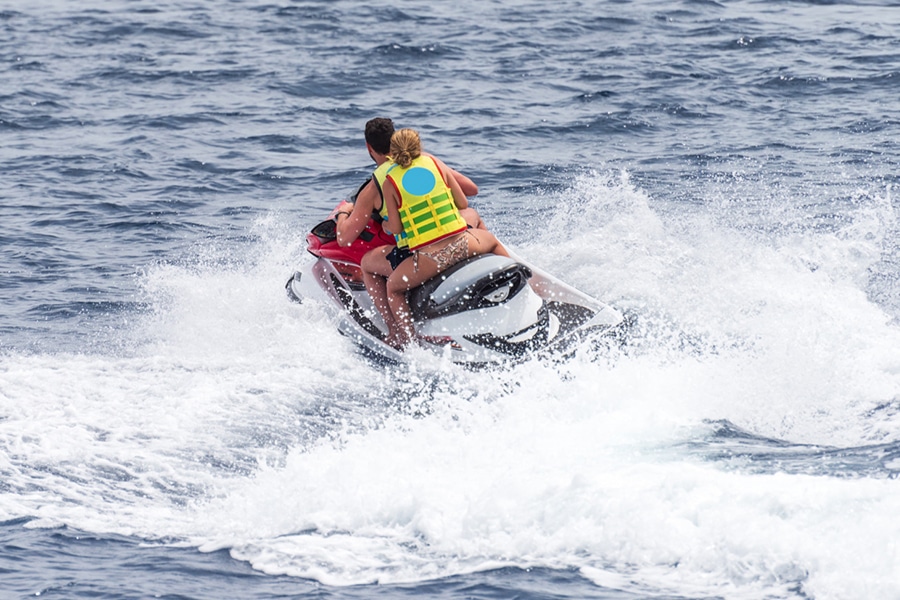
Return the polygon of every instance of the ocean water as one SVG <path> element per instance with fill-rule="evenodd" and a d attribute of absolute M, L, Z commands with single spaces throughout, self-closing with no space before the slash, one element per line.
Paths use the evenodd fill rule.
<path fill-rule="evenodd" d="M 896 2 L 472 0 L 445 3 L 405 0 L 382 6 L 354 1 L 6 0 L 0 10 L 0 598 L 128 598 L 739 599 L 900 599 L 900 238 L 897 191 L 900 155 L 900 7 Z M 366 360 L 338 333 L 324 306 L 288 303 L 282 284 L 305 261 L 304 234 L 372 169 L 361 137 L 365 121 L 377 115 L 420 130 L 426 147 L 480 184 L 474 204 L 501 239 L 535 264 L 632 316 L 634 323 L 622 345 L 588 338 L 569 356 L 546 357 L 492 372 L 470 372 L 422 355 L 392 369 Z"/>

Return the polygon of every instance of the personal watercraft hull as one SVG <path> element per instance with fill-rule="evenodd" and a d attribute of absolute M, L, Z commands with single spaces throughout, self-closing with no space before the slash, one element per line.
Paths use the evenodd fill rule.
<path fill-rule="evenodd" d="M 419 345 L 448 356 L 453 362 L 474 366 L 519 361 L 537 352 L 551 350 L 588 333 L 594 334 L 612 331 L 624 321 L 622 315 L 611 307 L 579 291 L 524 261 L 489 254 L 471 258 L 448 269 L 408 294 Z M 295 273 L 286 284 L 287 295 L 295 302 L 315 298 L 332 307 L 338 318 L 338 330 L 370 354 L 389 360 L 401 361 L 404 354 L 384 342 L 388 330 L 364 286 L 358 264 L 360 257 L 367 249 L 384 243 L 386 238 L 370 235 L 368 240 L 358 240 L 349 248 L 339 248 L 331 237 L 327 220 L 308 235 L 309 252 L 316 258 L 302 270 Z M 373 233 L 381 226 L 372 223 L 370 228 Z"/>

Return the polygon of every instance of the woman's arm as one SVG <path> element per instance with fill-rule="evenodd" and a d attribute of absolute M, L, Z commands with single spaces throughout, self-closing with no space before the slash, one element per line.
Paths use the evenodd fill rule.
<path fill-rule="evenodd" d="M 459 184 L 461 189 L 465 196 L 469 197 L 476 196 L 479 191 L 478 186 L 468 177 L 462 174 L 458 171 L 454 169 L 449 169 Z"/>
<path fill-rule="evenodd" d="M 443 175 L 445 183 L 449 186 L 453 195 L 454 201 L 458 209 L 462 210 L 468 207 L 468 201 L 459 183 L 454 175 L 455 172 L 447 167 L 441 160 L 435 157 L 432 157 Z"/>
<path fill-rule="evenodd" d="M 399 211 L 399 198 L 397 190 L 392 180 L 388 179 L 383 187 L 384 202 L 388 215 L 388 220 L 386 230 L 394 235 L 398 235 L 404 231 Z"/>
<path fill-rule="evenodd" d="M 442 172 L 450 171 L 456 179 L 459 184 L 461 189 L 465 196 L 470 197 L 475 196 L 479 193 L 479 188 L 472 180 L 455 169 L 451 169 L 436 157 L 430 154 L 425 153 L 441 165 Z"/>

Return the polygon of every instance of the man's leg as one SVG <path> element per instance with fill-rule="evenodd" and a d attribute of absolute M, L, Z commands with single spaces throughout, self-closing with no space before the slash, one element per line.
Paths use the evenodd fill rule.
<path fill-rule="evenodd" d="M 367 290 L 375 306 L 388 329 L 388 335 L 386 342 L 392 345 L 396 345 L 397 335 L 397 326 L 388 302 L 387 291 L 387 279 L 393 271 L 386 255 L 395 248 L 392 246 L 383 246 L 369 251 L 363 258 L 360 265 L 363 272 L 363 279 Z"/>

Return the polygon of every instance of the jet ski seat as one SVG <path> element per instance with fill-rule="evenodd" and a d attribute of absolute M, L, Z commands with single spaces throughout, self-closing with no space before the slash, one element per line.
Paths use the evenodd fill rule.
<path fill-rule="evenodd" d="M 483 254 L 461 261 L 408 293 L 408 299 L 414 319 L 421 320 L 488 306 L 504 301 L 518 293 L 527 283 L 532 274 L 528 267 L 510 258 L 491 254 Z"/>

